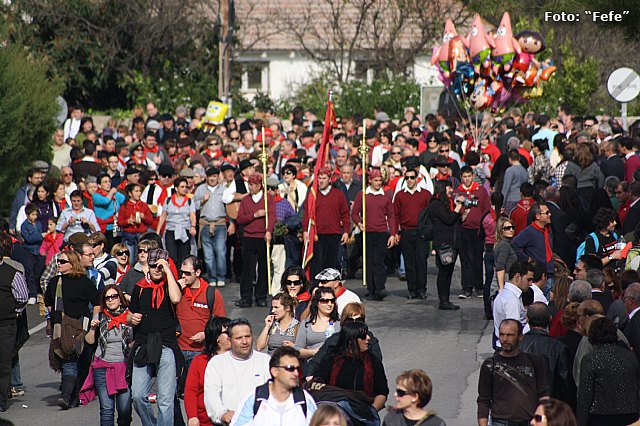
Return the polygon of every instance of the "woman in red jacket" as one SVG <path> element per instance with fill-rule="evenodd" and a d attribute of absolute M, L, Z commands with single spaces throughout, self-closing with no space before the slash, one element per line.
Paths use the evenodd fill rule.
<path fill-rule="evenodd" d="M 140 200 L 142 189 L 141 185 L 137 184 L 131 184 L 126 187 L 126 192 L 127 196 L 126 201 L 120 208 L 118 215 L 117 222 L 122 231 L 122 242 L 128 247 L 130 254 L 130 261 L 133 266 L 137 257 L 137 248 L 138 238 L 146 231 L 153 221 L 153 216 L 147 204 Z"/>
<path fill-rule="evenodd" d="M 226 333 L 227 328 L 231 321 L 228 317 L 212 317 L 208 322 L 205 328 L 205 348 L 203 353 L 193 358 L 187 376 L 184 393 L 184 405 L 189 425 L 198 424 L 197 420 L 200 426 L 212 425 L 211 419 L 208 417 L 204 403 L 204 381 L 205 371 L 209 361 L 213 356 L 221 354 L 229 350 L 231 346 L 230 338 Z"/>

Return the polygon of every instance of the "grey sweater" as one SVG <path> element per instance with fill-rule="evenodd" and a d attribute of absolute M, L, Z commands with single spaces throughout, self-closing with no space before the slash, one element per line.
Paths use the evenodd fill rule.
<path fill-rule="evenodd" d="M 528 174 L 526 169 L 520 164 L 508 166 L 504 176 L 504 180 L 502 188 L 502 193 L 504 197 L 504 202 L 515 202 L 519 201 L 521 197 L 520 192 L 521 183 L 528 182 Z"/>

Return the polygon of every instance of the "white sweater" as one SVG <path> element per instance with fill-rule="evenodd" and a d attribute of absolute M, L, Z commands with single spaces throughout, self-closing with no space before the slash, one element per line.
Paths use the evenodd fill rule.
<path fill-rule="evenodd" d="M 204 390 L 204 401 L 207 414 L 214 423 L 219 423 L 222 417 L 227 411 L 236 409 L 245 396 L 254 391 L 256 387 L 263 384 L 270 379 L 269 366 L 270 355 L 256 351 L 246 360 L 236 358 L 229 351 L 221 355 L 214 356 L 209 362 L 205 371 Z"/>

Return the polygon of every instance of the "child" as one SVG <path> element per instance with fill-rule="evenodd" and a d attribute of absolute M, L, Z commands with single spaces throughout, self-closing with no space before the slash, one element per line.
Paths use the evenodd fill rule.
<path fill-rule="evenodd" d="M 40 254 L 40 247 L 46 234 L 42 232 L 42 226 L 38 220 L 38 207 L 34 204 L 30 204 L 25 207 L 26 220 L 21 225 L 21 234 L 24 241 L 24 248 L 29 254 L 28 258 L 23 265 L 25 269 L 31 271 L 32 275 L 27 272 L 27 277 L 35 277 L 30 280 L 28 278 L 27 283 L 29 290 L 29 304 L 35 304 L 37 295 L 38 285 L 36 277 L 40 277 L 44 269 L 44 259 Z"/>
<path fill-rule="evenodd" d="M 64 233 L 56 231 L 56 226 L 58 219 L 57 217 L 53 217 L 48 219 L 48 228 L 47 232 L 44 237 L 43 241 L 40 247 L 40 254 L 46 257 L 45 264 L 48 264 L 53 256 L 61 251 L 61 248 L 63 244 Z"/>

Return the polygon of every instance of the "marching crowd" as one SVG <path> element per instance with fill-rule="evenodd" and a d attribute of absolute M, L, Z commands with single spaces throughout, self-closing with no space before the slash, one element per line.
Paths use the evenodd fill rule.
<path fill-rule="evenodd" d="M 49 365 L 61 375 L 59 406 L 64 410 L 99 399 L 101 425 L 131 424 L 133 407 L 144 425 L 185 424 L 179 399 L 183 399 L 188 424 L 274 425 L 445 425 L 433 411 L 425 409 L 432 395 L 432 382 L 423 370 L 407 370 L 396 378 L 396 403 L 381 421 L 389 390 L 379 342 L 366 325 L 364 303 L 342 284 L 364 267 L 368 301 L 379 302 L 387 298 L 386 276 L 397 274 L 407 285 L 407 299 L 427 299 L 427 257 L 434 256 L 439 310 L 458 311 L 450 296 L 454 269 L 458 260 L 462 271 L 458 299 L 483 298 L 485 320 L 494 321 L 494 355 L 482 364 L 478 388 L 478 425 L 628 425 L 639 419 L 640 347 L 640 121 L 625 131 L 613 117 L 575 116 L 563 105 L 555 117 L 512 109 L 502 117 L 456 118 L 433 113 L 421 118 L 409 107 L 399 121 L 378 110 L 373 119 L 343 117 L 323 138 L 324 125 L 313 112 L 296 107 L 285 120 L 267 111 L 259 118 L 241 120 L 231 117 L 215 127 L 204 121 L 204 108 L 161 114 L 152 102 L 135 111 L 131 126 L 111 121 L 99 132 L 81 107 L 71 108 L 70 116 L 53 137 L 53 161 L 36 161 L 15 196 L 0 235 L 0 411 L 8 409 L 8 398 L 25 395 L 20 376 L 19 349 L 28 337 L 24 306 L 38 304 L 50 337 Z M 260 332 L 244 318 L 228 319 L 219 289 L 231 282 L 240 282 L 238 308 L 272 307 Z M 307 270 L 299 265 L 312 253 Z"/>

